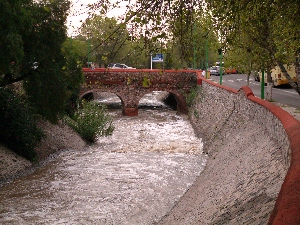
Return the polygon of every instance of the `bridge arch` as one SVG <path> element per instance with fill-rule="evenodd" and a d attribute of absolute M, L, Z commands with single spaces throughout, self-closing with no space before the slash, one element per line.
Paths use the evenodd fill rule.
<path fill-rule="evenodd" d="M 146 95 L 153 92 L 154 91 L 166 92 L 167 94 L 172 96 L 175 99 L 176 103 L 176 110 L 180 113 L 187 113 L 187 109 L 188 111 L 186 104 L 185 96 L 181 93 L 177 91 L 171 90 L 162 89 L 159 89 L 155 90 L 150 90 L 143 92 L 142 91 L 138 97 L 137 95 L 137 108 L 142 98 Z"/>
<path fill-rule="evenodd" d="M 88 100 L 93 100 L 94 98 L 94 93 L 91 91 L 89 91 L 80 96 L 80 100 L 84 99 L 90 101 Z"/>
<path fill-rule="evenodd" d="M 120 99 L 122 106 L 124 103 L 124 102 L 122 98 L 122 96 L 113 90 L 105 90 L 97 89 L 93 89 L 91 90 L 90 90 L 84 93 L 81 93 L 79 97 L 80 100 L 85 99 L 90 100 L 94 100 L 95 98 L 96 100 L 95 95 L 103 93 L 108 93 L 112 94 L 116 96 Z M 91 96 L 93 97 L 90 97 Z"/>

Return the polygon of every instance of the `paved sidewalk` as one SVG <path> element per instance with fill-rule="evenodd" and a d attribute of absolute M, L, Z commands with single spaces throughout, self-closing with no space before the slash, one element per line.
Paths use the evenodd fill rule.
<path fill-rule="evenodd" d="M 290 114 L 295 118 L 300 121 L 300 108 L 297 108 L 293 107 L 280 103 L 273 102 L 273 104 L 274 104 L 280 107 L 284 110 L 288 112 Z"/>

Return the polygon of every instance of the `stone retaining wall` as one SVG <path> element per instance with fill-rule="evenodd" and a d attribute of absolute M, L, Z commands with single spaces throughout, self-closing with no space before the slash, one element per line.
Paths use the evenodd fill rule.
<path fill-rule="evenodd" d="M 205 169 L 195 182 L 169 213 L 158 224 L 256 224 L 300 224 L 299 193 L 299 175 L 298 171 L 300 158 L 295 160 L 294 156 L 299 155 L 300 149 L 300 123 L 279 107 L 253 96 L 252 91 L 247 87 L 242 87 L 239 91 L 204 80 L 194 108 L 190 114 L 191 120 L 197 134 L 203 138 L 205 153 L 210 156 Z"/>

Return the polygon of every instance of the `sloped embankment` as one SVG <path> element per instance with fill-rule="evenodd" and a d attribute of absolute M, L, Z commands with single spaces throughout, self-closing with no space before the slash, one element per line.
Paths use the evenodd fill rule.
<path fill-rule="evenodd" d="M 75 149 L 82 150 L 87 145 L 78 134 L 69 127 L 60 121 L 56 124 L 52 124 L 46 121 L 40 121 L 39 126 L 44 132 L 47 138 L 44 138 L 36 149 L 38 158 L 37 159 L 37 163 L 40 163 L 52 154 L 64 149 Z M 34 167 L 33 163 L 26 159 L 18 155 L 10 150 L 4 146 L 0 145 L 0 187 L 4 184 L 20 176 L 24 175 L 33 171 Z"/>
<path fill-rule="evenodd" d="M 206 168 L 191 187 L 173 208 L 162 220 L 159 224 L 246 224 L 267 224 L 288 168 L 289 156 L 289 148 L 287 136 L 281 123 L 270 111 L 258 104 L 248 100 L 243 89 L 238 92 L 232 89 L 225 89 L 208 82 L 203 82 L 202 88 L 191 116 L 191 120 L 199 136 L 203 137 L 205 151 L 209 156 Z"/>

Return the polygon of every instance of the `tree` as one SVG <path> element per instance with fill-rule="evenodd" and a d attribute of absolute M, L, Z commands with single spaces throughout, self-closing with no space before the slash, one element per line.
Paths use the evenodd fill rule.
<path fill-rule="evenodd" d="M 121 62 L 137 68 L 145 68 L 147 64 L 146 62 L 150 55 L 149 53 L 147 56 L 146 49 L 144 39 L 140 37 L 135 35 L 134 27 L 119 22 L 114 18 L 110 18 L 100 15 L 95 15 L 92 17 L 87 19 L 82 27 L 81 26 L 80 35 L 75 38 L 81 40 L 87 43 L 88 48 L 88 52 L 84 51 L 84 56 L 85 62 L 89 57 L 91 61 L 96 61 L 100 66 L 105 67 L 110 63 L 117 62 Z M 89 46 L 91 47 L 89 50 Z"/>
<path fill-rule="evenodd" d="M 161 49 L 161 45 L 166 43 L 170 40 L 175 37 L 173 41 L 181 44 L 175 48 L 181 48 L 181 59 L 183 64 L 190 64 L 193 53 L 193 46 L 190 42 L 192 39 L 192 33 L 195 10 L 201 10 L 201 6 L 196 4 L 200 2 L 187 0 L 181 1 L 145 1 L 138 0 L 133 4 L 127 6 L 127 11 L 121 21 L 122 26 L 127 25 L 134 29 L 134 36 L 139 40 L 144 39 L 144 48 L 149 54 L 154 53 Z M 112 6 L 107 1 L 99 0 L 96 4 L 91 7 L 91 11 L 95 13 L 98 7 L 99 12 L 107 11 Z M 94 18 L 91 15 L 89 19 Z"/>
<path fill-rule="evenodd" d="M 300 45 L 300 36 L 299 31 L 300 27 L 299 23 L 300 1 L 298 0 L 294 1 L 290 0 L 286 1 L 279 0 L 274 6 L 274 10 L 276 14 L 276 19 L 275 24 L 276 28 L 274 32 L 277 38 L 276 41 L 276 46 L 278 50 L 276 56 L 276 62 L 281 69 L 284 75 L 289 81 L 291 85 L 298 93 L 300 96 L 300 67 L 299 63 Z M 294 63 L 295 65 L 297 80 L 297 84 L 292 80 L 283 65 L 285 63 Z"/>
<path fill-rule="evenodd" d="M 269 0 L 261 2 L 244 0 L 242 1 L 234 1 L 224 0 L 222 2 L 215 0 L 209 2 L 209 9 L 211 9 L 216 18 L 216 23 L 221 34 L 225 37 L 224 42 L 225 45 L 234 45 L 238 44 L 243 45 L 243 48 L 257 53 L 260 57 L 260 62 L 264 62 L 261 66 L 267 69 L 268 75 L 268 80 L 270 83 L 270 69 L 276 65 L 277 65 L 281 68 L 283 73 L 289 81 L 290 85 L 300 94 L 300 87 L 293 81 L 285 70 L 283 64 L 288 63 L 295 62 L 296 52 L 300 45 L 299 30 L 299 23 L 296 22 L 296 12 L 299 12 L 299 8 L 300 6 L 298 1 L 277 1 Z M 247 39 L 246 43 L 240 42 L 240 37 L 241 35 Z"/>
<path fill-rule="evenodd" d="M 66 66 L 62 69 L 66 70 L 66 83 L 67 91 L 66 89 L 68 99 L 69 100 L 65 102 L 65 110 L 68 115 L 72 116 L 78 108 L 77 107 L 79 104 L 79 94 L 81 86 L 81 85 L 84 81 L 84 76 L 82 76 L 82 62 L 80 59 L 80 51 L 79 51 L 74 47 L 72 43 L 72 39 L 68 40 L 67 39 L 63 45 L 62 50 L 66 60 Z"/>
<path fill-rule="evenodd" d="M 1 73 L 0 82 L 0 87 L 13 83 L 15 80 L 22 79 L 24 75 L 20 77 L 18 73 L 18 67 L 20 67 L 24 58 L 25 52 L 23 48 L 24 43 L 23 36 L 24 34 L 29 35 L 31 28 L 31 26 L 34 22 L 30 15 L 30 11 L 28 8 L 30 5 L 30 0 L 25 1 L 19 0 L 12 1 L 4 0 L 0 0 L 0 11 L 1 15 L 0 20 L 1 29 L 0 38 L 0 75 Z"/>
<path fill-rule="evenodd" d="M 279 0 L 253 1 L 244 0 L 240 1 L 225 0 L 221 1 L 215 0 L 207 1 L 181 0 L 159 0 L 154 1 L 136 0 L 132 6 L 129 1 L 128 9 L 122 21 L 125 25 L 130 22 L 141 30 L 140 34 L 145 30 L 144 39 L 151 39 L 157 37 L 164 38 L 166 42 L 176 36 L 176 42 L 183 47 L 181 52 L 186 61 L 191 61 L 191 41 L 192 27 L 195 17 L 195 12 L 206 12 L 213 15 L 216 33 L 222 44 L 222 48 L 226 53 L 229 47 L 238 47 L 240 51 L 244 50 L 246 55 L 251 53 L 251 65 L 260 65 L 260 67 L 266 69 L 268 74 L 268 82 L 272 82 L 270 69 L 276 65 L 279 66 L 293 88 L 300 94 L 300 78 L 300 71 L 299 54 L 300 50 L 299 25 L 297 16 L 300 10 L 299 0 Z M 298 81 L 294 83 L 282 64 L 295 63 Z M 106 0 L 100 0 L 91 8 L 95 11 L 100 8 L 103 14 L 111 7 L 115 5 Z M 260 57 L 254 57 L 255 52 Z"/>
<path fill-rule="evenodd" d="M 119 49 L 123 46 L 128 39 L 128 33 L 124 24 L 118 24 L 114 18 L 109 18 L 97 15 L 96 15 L 91 18 L 87 19 L 84 25 L 81 29 L 81 36 L 85 38 L 91 47 L 90 53 L 89 51 L 86 56 L 91 54 L 93 59 L 101 65 L 107 65 L 111 62 L 118 58 Z"/>
<path fill-rule="evenodd" d="M 46 119 L 55 122 L 60 115 L 64 114 L 66 103 L 70 97 L 68 94 L 69 73 L 71 68 L 67 66 L 67 60 L 66 56 L 62 50 L 62 46 L 66 39 L 66 28 L 65 24 L 69 7 L 69 1 L 59 0 L 44 0 L 40 1 L 24 0 L 16 0 L 12 1 L 4 0 L 0 0 L 0 13 L 1 11 L 0 23 L 2 30 L 0 34 L 0 49 L 2 53 L 0 59 L 0 87 L 4 87 L 19 81 L 23 81 L 23 86 L 29 100 L 39 114 L 43 115 Z"/>
<path fill-rule="evenodd" d="M 212 61 L 216 61 L 218 57 L 217 50 L 220 46 L 218 42 L 218 33 L 214 28 L 212 19 L 210 13 L 207 9 L 205 1 L 183 0 L 160 0 L 154 1 L 136 0 L 132 5 L 128 2 L 126 14 L 121 16 L 118 21 L 123 24 L 134 29 L 134 36 L 138 39 L 144 39 L 144 48 L 148 54 L 160 52 L 162 44 L 165 49 L 167 57 L 167 68 L 172 68 L 170 62 L 175 63 L 174 68 L 185 67 L 199 67 L 204 67 L 205 58 L 206 34 L 209 38 L 210 58 Z M 108 1 L 100 0 L 96 4 L 91 7 L 91 13 L 102 13 L 115 6 Z M 91 14 L 89 18 L 94 18 Z M 124 0 L 119 2 L 125 2 Z"/>

